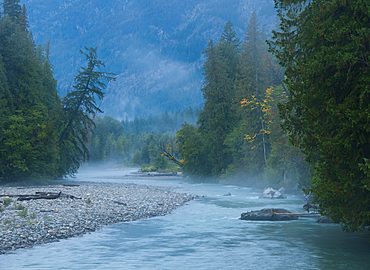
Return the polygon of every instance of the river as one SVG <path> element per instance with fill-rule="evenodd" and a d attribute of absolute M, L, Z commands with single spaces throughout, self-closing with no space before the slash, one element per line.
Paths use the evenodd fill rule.
<path fill-rule="evenodd" d="M 293 212 L 302 212 L 303 199 L 299 196 L 286 194 L 288 198 L 284 200 L 276 200 L 260 199 L 261 190 L 229 185 L 193 183 L 189 180 L 177 177 L 163 179 L 155 177 L 148 178 L 123 176 L 133 171 L 127 170 L 82 172 L 78 173 L 75 181 L 122 182 L 137 183 L 158 186 L 177 186 L 177 191 L 207 196 L 190 202 L 174 211 L 171 215 L 107 226 L 100 230 L 89 234 L 27 249 L 20 249 L 0 256 L 0 269 L 171 269 L 329 269 L 370 269 L 370 248 L 369 233 L 359 234 L 348 234 L 341 232 L 340 227 L 334 224 L 315 224 L 315 218 L 302 218 L 298 220 L 278 222 L 256 221 L 239 221 L 240 213 L 272 207 L 285 208 Z M 230 191 L 232 196 L 222 196 Z"/>

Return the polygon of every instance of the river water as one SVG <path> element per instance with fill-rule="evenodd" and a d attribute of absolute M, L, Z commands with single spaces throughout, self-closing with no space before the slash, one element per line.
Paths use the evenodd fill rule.
<path fill-rule="evenodd" d="M 303 199 L 299 196 L 290 195 L 284 200 L 271 200 L 258 198 L 262 191 L 249 188 L 216 184 L 198 184 L 182 178 L 162 178 L 122 177 L 131 172 L 128 170 L 120 171 L 99 171 L 92 174 L 82 172 L 77 175 L 76 181 L 102 181 L 133 183 L 161 186 L 177 186 L 177 191 L 207 196 L 190 202 L 174 211 L 171 215 L 126 223 L 113 224 L 93 233 L 27 249 L 20 249 L 0 256 L 0 269 L 171 269 L 329 269 L 370 269 L 370 247 L 369 234 L 348 234 L 341 232 L 340 227 L 334 224 L 315 224 L 315 218 L 302 218 L 292 221 L 276 222 L 239 220 L 240 214 L 247 211 L 273 207 L 285 208 L 293 212 L 302 212 Z M 233 196 L 222 196 L 230 191 Z"/>

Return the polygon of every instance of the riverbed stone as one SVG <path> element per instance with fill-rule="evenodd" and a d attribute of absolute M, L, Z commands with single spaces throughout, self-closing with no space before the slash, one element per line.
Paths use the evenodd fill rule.
<path fill-rule="evenodd" d="M 266 188 L 263 192 L 261 197 L 260 195 L 260 198 L 275 199 L 286 199 L 287 197 L 282 194 L 284 190 L 284 188 L 280 188 L 279 190 L 276 190 L 270 187 L 268 188 Z"/>
<path fill-rule="evenodd" d="M 320 223 L 334 223 L 334 222 L 331 218 L 324 216 L 322 216 L 315 222 Z"/>
<path fill-rule="evenodd" d="M 60 192 L 71 195 L 82 199 L 73 199 L 65 197 L 49 200 L 33 200 L 17 202 L 15 197 L 10 197 L 13 202 L 0 212 L 0 254 L 20 248 L 30 247 L 36 244 L 48 243 L 98 230 L 103 226 L 119 222 L 126 222 L 169 214 L 175 209 L 187 202 L 200 196 L 184 193 L 177 193 L 172 187 L 160 187 L 134 184 L 112 183 L 78 182 L 79 186 L 68 186 L 58 185 L 38 187 L 0 187 L 0 195 L 34 195 L 37 191 L 50 192 Z M 25 215 L 19 209 L 20 204 L 28 211 Z"/>

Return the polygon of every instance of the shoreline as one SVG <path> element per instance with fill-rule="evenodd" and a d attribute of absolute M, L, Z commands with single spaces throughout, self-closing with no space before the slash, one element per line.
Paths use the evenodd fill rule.
<path fill-rule="evenodd" d="M 36 245 L 54 242 L 64 239 L 81 235 L 92 232 L 112 223 L 132 221 L 170 214 L 173 210 L 200 196 L 191 194 L 174 192 L 174 188 L 125 183 L 108 183 L 67 181 L 62 184 L 71 184 L 71 186 L 58 185 L 33 187 L 0 187 L 0 195 L 31 195 L 40 191 L 67 194 L 77 198 L 64 196 L 54 199 L 35 199 L 23 201 L 17 201 L 17 197 L 0 197 L 2 212 L 0 209 L 0 255 L 21 248 L 27 248 Z"/>

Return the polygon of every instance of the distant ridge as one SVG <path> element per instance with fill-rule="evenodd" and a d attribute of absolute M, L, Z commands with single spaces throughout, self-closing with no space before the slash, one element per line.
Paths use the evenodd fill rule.
<path fill-rule="evenodd" d="M 99 57 L 107 64 L 107 70 L 117 73 L 117 81 L 109 85 L 105 98 L 101 106 L 105 113 L 119 119 L 131 118 L 141 116 L 179 110 L 189 107 L 200 107 L 203 102 L 200 90 L 202 82 L 202 51 L 210 39 L 217 41 L 227 21 L 232 20 L 238 34 L 243 38 L 245 27 L 253 10 L 257 12 L 259 20 L 266 30 L 271 30 L 276 22 L 273 0 L 166 0 L 112 0 L 108 1 L 98 0 L 22 0 L 26 5 L 31 29 L 37 44 L 45 44 L 47 40 L 51 41 L 51 60 L 59 87 L 60 94 L 64 96 L 72 83 L 78 67 L 83 63 L 78 50 L 84 46 L 98 46 Z"/>

